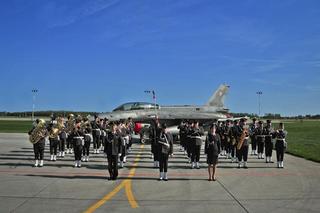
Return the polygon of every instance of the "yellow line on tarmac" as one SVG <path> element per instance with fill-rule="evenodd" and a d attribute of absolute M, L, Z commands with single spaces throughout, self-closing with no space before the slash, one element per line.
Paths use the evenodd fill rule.
<path fill-rule="evenodd" d="M 94 212 L 105 203 L 113 197 L 123 188 L 125 189 L 126 195 L 129 202 L 132 208 L 136 208 L 139 207 L 137 202 L 136 201 L 132 191 L 132 180 L 130 179 L 126 179 L 128 180 L 123 180 L 119 185 L 97 202 L 90 206 L 84 213 L 92 213 Z M 134 162 L 133 167 L 130 171 L 128 177 L 128 178 L 132 178 L 135 174 L 136 169 L 135 167 L 137 166 L 141 156 L 141 154 L 138 154 L 135 159 Z M 141 145 L 139 149 L 143 149 L 145 145 Z"/>

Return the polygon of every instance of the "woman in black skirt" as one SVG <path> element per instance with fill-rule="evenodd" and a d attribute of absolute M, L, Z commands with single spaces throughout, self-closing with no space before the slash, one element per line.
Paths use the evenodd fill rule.
<path fill-rule="evenodd" d="M 212 124 L 214 125 L 211 125 L 210 130 L 206 139 L 205 148 L 205 154 L 207 154 L 207 160 L 209 177 L 208 181 L 216 181 L 216 177 L 215 175 L 218 158 L 220 151 L 220 142 L 221 144 L 220 138 L 218 134 L 216 134 L 216 128 L 217 128 L 216 124 Z"/>

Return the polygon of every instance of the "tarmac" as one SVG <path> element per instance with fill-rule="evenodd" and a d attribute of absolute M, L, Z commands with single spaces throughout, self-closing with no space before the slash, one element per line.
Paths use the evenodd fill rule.
<path fill-rule="evenodd" d="M 238 169 L 237 164 L 224 157 L 220 157 L 217 172 L 217 181 L 208 182 L 205 154 L 201 158 L 201 169 L 191 169 L 183 152 L 175 144 L 173 157 L 169 159 L 168 181 L 158 181 L 159 171 L 153 167 L 153 161 L 150 157 L 150 145 L 134 143 L 124 168 L 120 170 L 119 179 L 115 181 L 106 180 L 108 176 L 106 159 L 103 154 L 90 154 L 90 162 L 82 162 L 82 168 L 73 168 L 74 158 L 70 153 L 64 159 L 59 158 L 56 162 L 50 162 L 49 147 L 46 147 L 44 168 L 33 168 L 34 160 L 33 148 L 26 134 L 11 134 L 1 133 L 0 138 L 0 212 L 157 212 L 265 212 L 269 213 L 274 212 L 320 212 L 320 164 L 300 158 L 285 154 L 284 169 L 276 168 L 276 163 L 265 163 L 265 161 L 249 154 L 248 169 Z M 275 151 L 273 157 L 275 161 Z"/>

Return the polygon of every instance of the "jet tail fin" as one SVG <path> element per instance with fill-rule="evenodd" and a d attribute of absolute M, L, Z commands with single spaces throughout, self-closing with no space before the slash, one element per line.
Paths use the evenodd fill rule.
<path fill-rule="evenodd" d="M 224 98 L 228 91 L 230 86 L 223 84 L 222 84 L 215 92 L 210 98 L 208 102 L 207 101 L 206 106 L 210 106 L 222 108 L 224 107 Z"/>

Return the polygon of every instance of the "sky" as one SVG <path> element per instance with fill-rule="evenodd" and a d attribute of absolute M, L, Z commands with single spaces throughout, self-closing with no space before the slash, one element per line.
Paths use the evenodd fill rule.
<path fill-rule="evenodd" d="M 125 102 L 134 101 L 145 101 L 152 102 L 152 95 L 144 93 L 145 90 L 155 90 L 159 105 L 181 104 L 204 105 L 214 91 L 223 83 L 230 85 L 230 90 L 225 101 L 226 106 L 232 112 L 258 113 L 258 100 L 257 91 L 262 91 L 261 100 L 261 112 L 288 115 L 320 114 L 320 1 L 316 0 L 241 0 L 92 0 L 1 0 L 0 8 L 0 111 L 32 111 L 32 89 L 38 89 L 35 102 L 36 110 L 65 110 L 106 112 Z"/>

